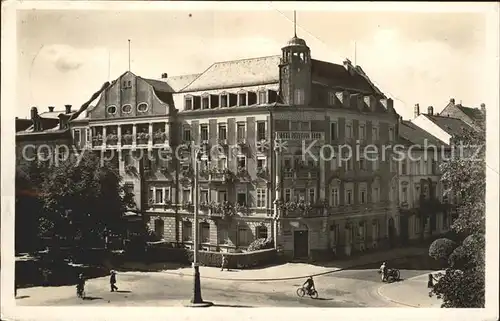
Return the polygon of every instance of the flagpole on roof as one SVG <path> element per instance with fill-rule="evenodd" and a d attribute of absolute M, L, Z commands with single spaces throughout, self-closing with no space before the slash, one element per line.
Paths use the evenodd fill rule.
<path fill-rule="evenodd" d="M 131 69 L 131 58 L 130 49 L 131 41 L 132 40 L 128 39 L 128 71 L 132 70 Z"/>

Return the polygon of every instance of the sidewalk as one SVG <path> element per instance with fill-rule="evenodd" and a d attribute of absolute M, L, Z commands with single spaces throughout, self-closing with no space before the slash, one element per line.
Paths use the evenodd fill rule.
<path fill-rule="evenodd" d="M 257 269 L 251 269 L 243 270 L 233 269 L 229 271 L 221 271 L 220 268 L 200 266 L 200 272 L 201 278 L 220 280 L 247 281 L 259 282 L 268 281 L 299 279 L 303 279 L 309 276 L 316 276 L 352 268 L 359 267 L 399 258 L 426 254 L 429 251 L 425 248 L 412 247 L 414 248 L 400 248 L 387 251 L 367 254 L 362 256 L 338 261 L 325 264 L 321 266 L 303 263 L 288 263 L 281 265 Z M 193 276 L 193 269 L 189 268 L 169 269 L 160 272 L 164 273 L 182 276 Z"/>
<path fill-rule="evenodd" d="M 441 300 L 436 298 L 436 296 L 429 297 L 429 289 L 427 288 L 428 274 L 424 274 L 398 282 L 382 285 L 378 290 L 378 294 L 387 300 L 395 303 L 409 307 L 422 308 L 440 308 L 441 304 Z"/>

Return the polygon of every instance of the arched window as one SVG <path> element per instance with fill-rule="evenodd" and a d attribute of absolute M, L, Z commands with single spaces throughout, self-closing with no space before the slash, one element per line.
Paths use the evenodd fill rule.
<path fill-rule="evenodd" d="M 159 218 L 154 221 L 154 231 L 156 236 L 160 238 L 163 238 L 164 232 L 164 221 L 161 219 Z"/>
<path fill-rule="evenodd" d="M 257 226 L 255 231 L 256 239 L 267 239 L 268 237 L 268 230 L 266 226 L 262 225 L 261 226 Z"/>

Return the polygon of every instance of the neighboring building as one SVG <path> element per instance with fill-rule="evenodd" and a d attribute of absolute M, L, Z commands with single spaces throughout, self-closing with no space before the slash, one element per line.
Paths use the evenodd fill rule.
<path fill-rule="evenodd" d="M 479 121 L 484 120 L 485 114 L 485 105 L 483 102 L 480 106 L 480 109 L 478 108 L 465 107 L 460 104 L 455 104 L 455 99 L 451 98 L 448 104 L 442 111 L 440 114 L 442 116 L 456 118 L 461 120 L 469 125 L 469 126 L 474 127 L 476 122 Z"/>
<path fill-rule="evenodd" d="M 409 121 L 402 121 L 399 130 L 399 142 L 405 146 L 405 155 L 409 156 L 398 162 L 398 173 L 400 217 L 400 236 L 403 243 L 413 240 L 418 240 L 445 233 L 449 230 L 451 223 L 451 216 L 447 207 L 448 199 L 444 194 L 444 190 L 440 180 L 441 174 L 439 170 L 439 164 L 442 158 L 443 149 L 448 150 L 449 146 Z M 435 146 L 436 148 L 426 148 L 426 146 Z"/>
<path fill-rule="evenodd" d="M 158 155 L 160 150 L 168 148 L 173 151 L 184 145 L 184 151 L 192 151 L 194 146 L 221 147 L 222 154 L 209 160 L 202 158 L 200 166 L 200 241 L 202 249 L 223 251 L 244 248 L 257 238 L 273 238 L 287 256 L 295 258 L 314 258 L 330 253 L 345 255 L 375 247 L 396 238 L 399 230 L 396 185 L 396 171 L 387 160 L 368 163 L 366 159 L 339 162 L 338 154 L 330 161 L 308 159 L 303 163 L 300 155 L 302 142 L 318 141 L 312 150 L 318 155 L 322 145 L 355 144 L 358 139 L 362 146 L 372 142 L 378 145 L 394 143 L 398 134 L 398 116 L 393 107 L 393 101 L 376 88 L 359 66 L 353 66 L 348 59 L 341 65 L 312 59 L 310 50 L 304 40 L 294 37 L 282 49 L 282 55 L 214 63 L 201 74 L 173 77 L 163 74 L 161 80 L 145 79 L 127 71 L 107 88 L 95 106 L 71 121 L 71 128 L 76 145 L 102 151 L 119 166 L 125 182 L 136 195 L 138 204 L 157 236 L 169 242 L 192 244 L 193 189 L 192 184 L 194 161 L 162 160 Z M 275 145 L 287 141 L 287 149 L 275 153 Z M 226 219 L 224 209 L 235 209 L 236 215 Z M 150 159 L 141 158 L 139 154 L 149 152 L 153 155 Z M 275 200 L 281 200 L 281 205 L 275 207 Z"/>
<path fill-rule="evenodd" d="M 453 136 L 458 134 L 465 128 L 470 128 L 472 127 L 459 118 L 456 118 L 445 115 L 443 113 L 439 114 L 435 114 L 432 106 L 428 106 L 428 113 L 424 114 L 419 112 L 419 106 L 417 103 L 415 106 L 415 118 L 411 120 L 411 122 L 446 144 L 450 144 Z"/>

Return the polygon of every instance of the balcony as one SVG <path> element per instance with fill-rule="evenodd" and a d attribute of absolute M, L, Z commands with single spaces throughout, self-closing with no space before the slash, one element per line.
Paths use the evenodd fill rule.
<path fill-rule="evenodd" d="M 276 139 L 280 140 L 291 141 L 317 140 L 324 141 L 324 136 L 325 138 L 324 132 L 299 131 L 278 131 L 276 134 Z"/>

